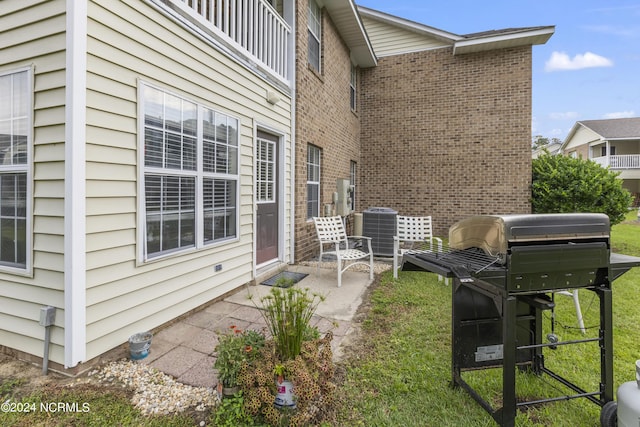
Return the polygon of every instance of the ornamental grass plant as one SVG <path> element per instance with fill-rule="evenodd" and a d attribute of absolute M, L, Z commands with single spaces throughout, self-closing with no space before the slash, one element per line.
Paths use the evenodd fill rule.
<path fill-rule="evenodd" d="M 261 299 L 263 306 L 262 313 L 269 332 L 275 342 L 275 350 L 281 361 L 284 362 L 293 359 L 300 354 L 303 342 L 317 337 L 317 332 L 311 326 L 311 320 L 319 303 L 323 301 L 324 297 L 318 294 L 310 292 L 308 288 L 302 289 L 295 287 L 280 288 L 275 286 L 269 294 Z"/>

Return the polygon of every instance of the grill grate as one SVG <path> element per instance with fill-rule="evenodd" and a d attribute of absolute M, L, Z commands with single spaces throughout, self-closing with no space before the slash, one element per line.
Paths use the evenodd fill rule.
<path fill-rule="evenodd" d="M 479 248 L 470 248 L 462 250 L 456 249 L 446 248 L 439 252 L 429 252 L 417 254 L 414 257 L 448 268 L 454 269 L 460 267 L 471 273 L 478 273 L 486 269 L 494 267 L 502 270 L 505 268 L 501 265 L 502 261 L 500 257 L 488 255 L 485 251 Z"/>

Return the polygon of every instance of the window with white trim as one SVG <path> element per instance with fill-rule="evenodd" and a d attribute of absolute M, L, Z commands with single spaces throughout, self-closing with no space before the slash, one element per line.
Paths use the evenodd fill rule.
<path fill-rule="evenodd" d="M 350 161 L 350 184 L 352 189 L 351 194 L 351 210 L 355 212 L 356 204 L 356 183 L 357 167 L 357 163 L 354 161 Z"/>
<path fill-rule="evenodd" d="M 316 1 L 314 0 L 308 0 L 308 62 L 316 71 L 320 72 L 321 56 L 321 10 Z"/>
<path fill-rule="evenodd" d="M 257 184 L 257 202 L 275 202 L 275 196 L 276 177 L 275 168 L 275 142 L 261 138 L 257 138 L 257 159 L 256 163 L 257 174 L 256 178 Z"/>
<path fill-rule="evenodd" d="M 31 187 L 29 183 L 31 179 L 29 167 L 29 150 L 32 120 L 31 69 L 23 70 L 0 74 L 0 268 L 26 270 L 28 265 L 30 246 L 30 218 L 29 205 Z"/>
<path fill-rule="evenodd" d="M 175 252 L 237 237 L 238 163 L 238 120 L 184 98 L 145 84 L 142 87 L 142 108 L 144 116 L 144 207 L 145 259 L 153 258 Z"/>
<path fill-rule="evenodd" d="M 313 217 L 318 217 L 320 212 L 320 178 L 321 156 L 321 149 L 312 145 L 308 145 L 307 162 L 307 219 L 311 219 Z"/>
<path fill-rule="evenodd" d="M 351 64 L 350 83 L 350 107 L 352 111 L 356 111 L 357 103 L 357 69 L 355 65 Z"/>

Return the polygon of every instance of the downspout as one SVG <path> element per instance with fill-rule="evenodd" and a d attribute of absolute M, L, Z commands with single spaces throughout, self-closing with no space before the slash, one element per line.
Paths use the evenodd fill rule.
<path fill-rule="evenodd" d="M 66 0 L 66 85 L 65 108 L 65 181 L 64 217 L 64 368 L 73 367 L 86 359 L 86 252 L 86 163 L 86 91 L 88 15 L 88 0 Z"/>
<path fill-rule="evenodd" d="M 289 78 L 291 90 L 291 130 L 290 145 L 291 155 L 290 180 L 291 184 L 290 191 L 290 255 L 289 264 L 295 264 L 295 235 L 296 213 L 295 205 L 296 199 L 296 138 L 296 64 L 297 60 L 296 53 L 297 38 L 296 27 L 296 12 L 297 2 L 294 0 L 286 1 L 284 6 L 285 21 L 289 22 L 291 29 L 291 41 L 288 48 L 288 57 L 292 58 L 289 62 Z"/>

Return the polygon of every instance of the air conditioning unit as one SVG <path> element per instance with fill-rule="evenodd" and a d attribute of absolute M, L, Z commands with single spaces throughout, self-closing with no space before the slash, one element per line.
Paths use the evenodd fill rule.
<path fill-rule="evenodd" d="M 378 207 L 373 207 L 363 211 L 363 235 L 372 238 L 372 250 L 375 256 L 393 257 L 393 239 L 396 233 L 396 221 L 397 211 L 390 208 Z"/>

